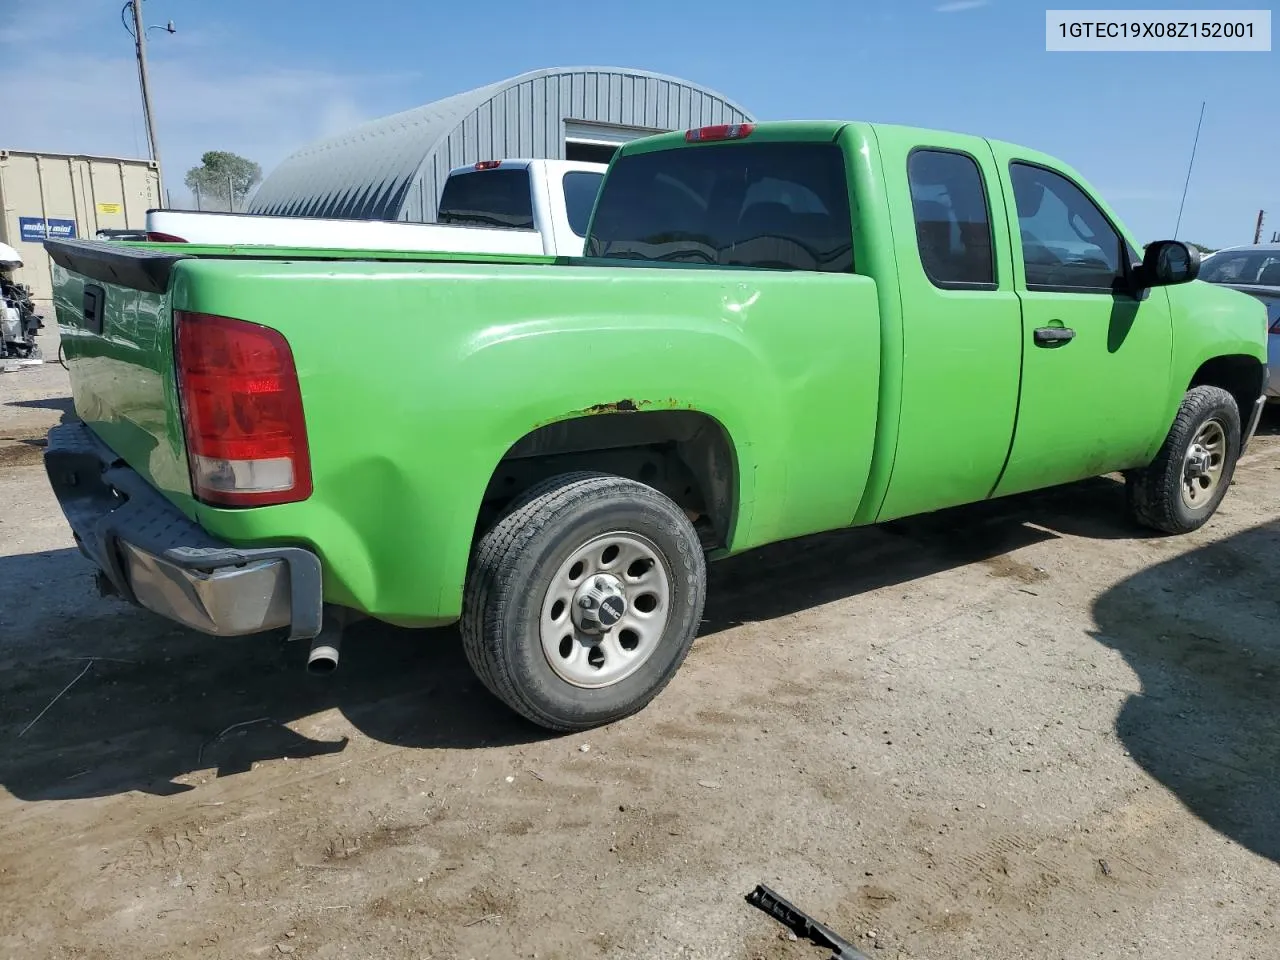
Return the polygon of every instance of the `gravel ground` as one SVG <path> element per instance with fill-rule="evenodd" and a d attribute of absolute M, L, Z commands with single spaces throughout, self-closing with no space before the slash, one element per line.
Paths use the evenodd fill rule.
<path fill-rule="evenodd" d="M 1151 538 L 1122 519 L 1122 490 L 1113 478 L 763 550 L 716 565 L 703 633 L 674 683 L 643 714 L 586 735 L 553 737 L 511 716 L 470 677 L 454 631 L 413 632 L 365 622 L 350 629 L 341 670 L 326 680 L 304 674 L 305 649 L 265 639 L 213 641 L 98 595 L 45 482 L 37 439 L 70 408 L 65 372 L 55 364 L 0 377 L 0 956 L 18 958 L 294 957 L 298 958 L 822 958 L 742 900 L 762 880 L 881 958 L 1000 960 L 1103 957 L 1280 958 L 1280 730 L 1273 705 L 1280 664 L 1280 417 L 1269 417 L 1218 517 L 1194 536 Z"/>

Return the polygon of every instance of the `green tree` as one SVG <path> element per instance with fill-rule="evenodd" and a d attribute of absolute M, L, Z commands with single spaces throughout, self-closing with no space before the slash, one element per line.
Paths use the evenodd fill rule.
<path fill-rule="evenodd" d="M 185 184 L 198 197 L 200 206 L 205 209 L 218 209 L 235 210 L 241 208 L 250 191 L 262 178 L 262 171 L 259 164 L 233 153 L 225 151 L 208 151 L 201 156 L 201 165 L 190 169 L 185 176 Z"/>

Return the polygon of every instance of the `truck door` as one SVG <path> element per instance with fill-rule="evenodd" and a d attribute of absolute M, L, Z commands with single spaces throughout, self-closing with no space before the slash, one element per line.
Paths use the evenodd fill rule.
<path fill-rule="evenodd" d="M 1153 441 L 1162 436 L 1172 352 L 1172 324 L 1167 292 L 1159 288 L 1134 295 L 1128 284 L 1129 273 L 1141 257 L 1116 224 L 1116 220 L 1065 167 L 1031 153 L 994 142 L 1015 253 L 1014 270 L 1022 317 L 1022 374 L 1017 425 L 1008 463 L 994 493 L 998 496 L 1091 477 L 1145 463 Z"/>
<path fill-rule="evenodd" d="M 875 128 L 883 166 L 902 307 L 901 411 L 891 479 L 877 518 L 884 520 L 984 499 L 995 485 L 1008 453 L 1016 416 L 1021 355 L 1021 320 L 997 170 L 986 142 L 980 138 L 933 133 L 925 146 L 918 131 L 887 127 Z"/>

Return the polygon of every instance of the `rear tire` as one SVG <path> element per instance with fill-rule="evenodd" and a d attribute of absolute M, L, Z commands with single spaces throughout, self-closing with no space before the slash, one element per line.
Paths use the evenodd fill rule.
<path fill-rule="evenodd" d="M 1132 471 L 1126 476 L 1129 512 L 1139 524 L 1170 534 L 1189 533 L 1201 527 L 1216 511 L 1231 483 L 1240 450 L 1241 432 L 1240 414 L 1233 396 L 1219 387 L 1197 386 L 1186 393 L 1172 427 L 1154 461 L 1143 469 Z"/>
<path fill-rule="evenodd" d="M 572 473 L 549 479 L 524 495 L 478 542 L 468 579 L 461 626 L 465 655 L 485 687 L 516 712 L 544 728 L 560 731 L 582 730 L 612 722 L 641 710 L 668 684 L 686 656 L 700 625 L 706 589 L 705 561 L 697 533 L 680 507 L 655 489 L 624 478 L 594 473 Z"/>

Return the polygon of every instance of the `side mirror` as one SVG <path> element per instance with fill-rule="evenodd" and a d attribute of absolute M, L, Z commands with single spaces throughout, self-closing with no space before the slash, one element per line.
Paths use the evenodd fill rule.
<path fill-rule="evenodd" d="M 1199 273 L 1201 258 L 1198 249 L 1176 240 L 1155 241 L 1147 246 L 1142 263 L 1135 278 L 1140 288 L 1145 288 L 1186 283 L 1196 279 Z"/>

